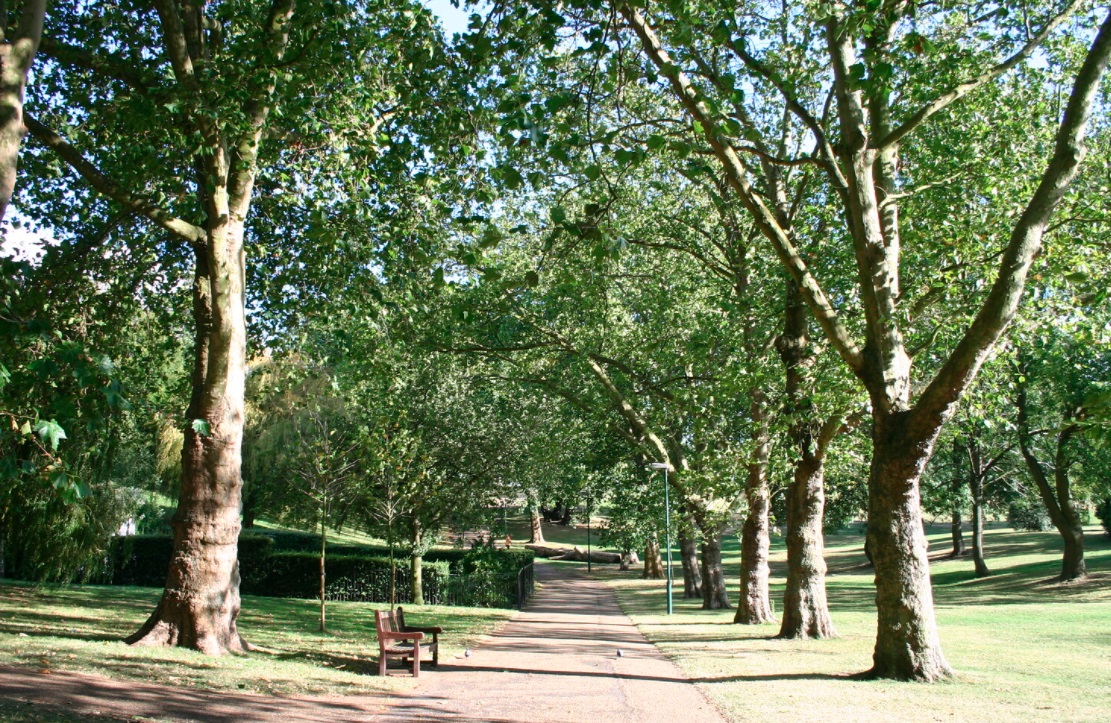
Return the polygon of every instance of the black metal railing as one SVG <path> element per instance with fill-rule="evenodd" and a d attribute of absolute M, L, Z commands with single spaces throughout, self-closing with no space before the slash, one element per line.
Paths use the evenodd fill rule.
<path fill-rule="evenodd" d="M 534 564 L 530 562 L 516 572 L 502 573 L 484 571 L 441 577 L 426 576 L 423 586 L 425 604 L 469 607 L 522 608 L 535 590 Z M 382 603 L 389 602 L 389 572 L 367 574 L 358 581 L 341 579 L 329 584 L 326 590 L 327 600 Z M 395 582 L 396 601 L 404 602 L 412 597 L 408 570 L 399 570 Z"/>
<path fill-rule="evenodd" d="M 522 609 L 534 592 L 535 587 L 534 568 L 534 563 L 530 562 L 518 571 L 517 576 L 517 609 Z"/>

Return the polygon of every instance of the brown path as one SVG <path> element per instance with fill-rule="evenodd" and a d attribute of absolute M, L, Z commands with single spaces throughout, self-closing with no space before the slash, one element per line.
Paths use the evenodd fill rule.
<path fill-rule="evenodd" d="M 719 723 L 724 720 L 696 687 L 642 635 L 620 609 L 611 590 L 605 584 L 579 576 L 567 568 L 542 563 L 537 565 L 538 579 L 545 584 L 525 609 L 475 648 L 471 657 L 442 661 L 439 670 L 424 668 L 418 687 L 408 694 L 392 697 L 385 694 L 347 697 L 283 698 L 196 690 L 63 672 L 44 674 L 22 668 L 0 667 L 0 698 L 49 704 L 80 716 L 101 716 L 123 720 L 194 721 L 202 723 L 225 723 L 245 721 L 280 721 L 284 723 L 356 721 L 436 721 L 508 723 L 599 723 L 650 722 Z"/>
<path fill-rule="evenodd" d="M 569 574 L 566 568 L 537 564 L 538 579 L 545 584 L 526 608 L 478 646 L 469 658 L 441 662 L 440 670 L 432 673 L 414 691 L 394 699 L 382 720 L 397 723 L 405 721 L 448 721 L 618 723 L 682 720 L 686 723 L 718 723 L 724 720 L 698 689 L 638 631 L 629 618 L 622 613 L 611 590 L 603 583 Z"/>
<path fill-rule="evenodd" d="M 22 668 L 0 666 L 0 698 L 46 704 L 77 716 L 98 716 L 118 720 L 146 720 L 206 723 L 227 723 L 253 721 L 303 723 L 322 721 L 372 721 L 385 709 L 386 695 L 368 696 L 283 698 L 201 690 L 110 679 L 104 677 L 62 672 L 41 673 Z"/>

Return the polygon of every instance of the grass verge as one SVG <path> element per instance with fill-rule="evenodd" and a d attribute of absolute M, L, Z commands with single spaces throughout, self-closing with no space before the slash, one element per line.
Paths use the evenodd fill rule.
<path fill-rule="evenodd" d="M 377 649 L 373 612 L 383 606 L 365 603 L 337 602 L 328 604 L 328 633 L 319 632 L 319 606 L 317 601 L 244 596 L 239 623 L 240 631 L 260 651 L 216 658 L 181 649 L 139 648 L 126 645 L 120 640 L 138 628 L 156 605 L 161 589 L 93 586 L 34 586 L 4 581 L 0 585 L 0 664 L 43 670 L 91 673 L 124 680 L 270 695 L 352 695 L 408 689 L 413 679 L 400 676 L 377 677 Z M 513 614 L 510 610 L 432 606 L 406 606 L 407 621 L 414 625 L 440 625 L 447 631 L 441 638 L 441 657 L 451 658 Z M 0 719 L 8 720 L 7 712 L 0 708 Z"/>
<path fill-rule="evenodd" d="M 646 636 L 674 660 L 733 720 L 839 720 L 872 721 L 970 720 L 1013 721 L 1046 720 L 1104 721 L 1111 718 L 1111 542 L 1094 526 L 1086 534 L 1089 580 L 1065 586 L 1052 581 L 1060 566 L 1060 538 L 1054 533 L 1019 533 L 999 529 L 988 531 L 986 545 L 993 577 L 975 579 L 970 558 L 941 559 L 948 543 L 945 534 L 930 535 L 936 558 L 932 566 L 937 615 L 945 653 L 958 674 L 952 682 L 931 685 L 852 680 L 849 676 L 869 667 L 875 632 L 872 574 L 863 558 L 861 535 L 829 536 L 827 552 L 830 574 L 827 580 L 832 616 L 841 637 L 825 641 L 776 640 L 777 625 L 751 627 L 732 625 L 732 611 L 701 611 L 698 601 L 676 600 L 676 615 L 666 617 L 662 582 L 629 578 L 603 567 L 601 573 L 615 589 L 622 606 Z M 782 597 L 786 554 L 779 543 L 772 554 L 773 596 L 777 606 Z M 734 581 L 739 552 L 732 541 L 729 570 Z"/>

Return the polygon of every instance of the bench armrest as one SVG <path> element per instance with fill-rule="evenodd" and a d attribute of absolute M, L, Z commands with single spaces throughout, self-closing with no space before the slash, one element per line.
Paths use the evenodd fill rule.
<path fill-rule="evenodd" d="M 418 632 L 435 635 L 443 633 L 442 627 L 436 626 L 421 627 L 407 626 L 406 628 L 406 632 Z"/>

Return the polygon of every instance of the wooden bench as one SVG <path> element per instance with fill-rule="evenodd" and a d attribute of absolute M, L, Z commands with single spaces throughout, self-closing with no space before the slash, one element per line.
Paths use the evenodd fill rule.
<path fill-rule="evenodd" d="M 405 625 L 403 608 L 399 607 L 394 611 L 375 611 L 375 619 L 380 653 L 379 660 L 379 675 L 385 676 L 387 661 L 389 657 L 401 658 L 403 662 L 411 659 L 413 677 L 419 677 L 421 657 L 430 653 L 432 666 L 438 666 L 438 635 L 443 632 L 441 627 L 413 627 Z M 427 635 L 431 635 L 431 642 L 425 642 Z"/>

